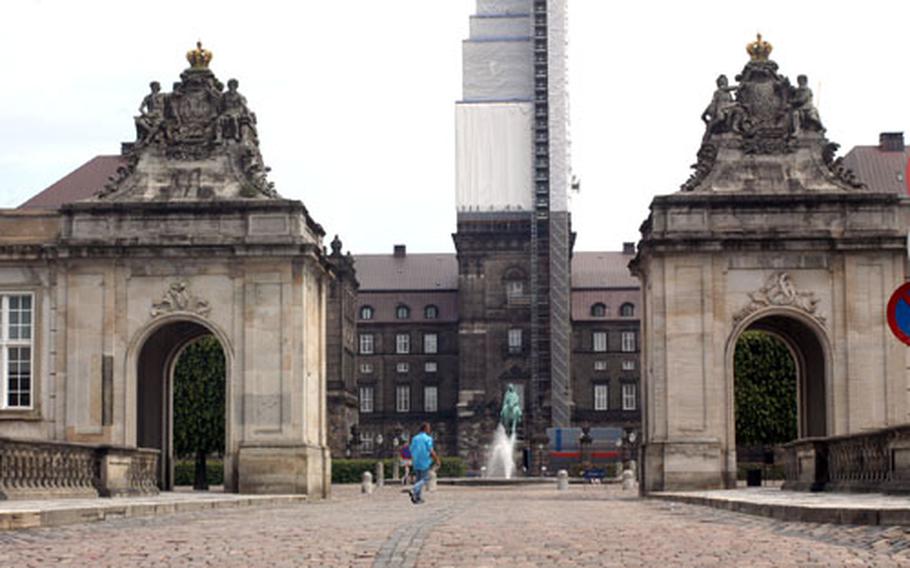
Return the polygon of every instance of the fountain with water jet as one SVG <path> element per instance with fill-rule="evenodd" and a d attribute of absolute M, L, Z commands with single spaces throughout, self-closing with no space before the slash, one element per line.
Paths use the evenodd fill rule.
<path fill-rule="evenodd" d="M 500 421 L 494 433 L 493 443 L 487 456 L 486 473 L 488 478 L 512 479 L 515 472 L 515 447 L 517 439 L 517 429 L 522 417 L 520 400 L 513 384 L 509 384 L 504 395 L 502 408 L 500 416 Z"/>

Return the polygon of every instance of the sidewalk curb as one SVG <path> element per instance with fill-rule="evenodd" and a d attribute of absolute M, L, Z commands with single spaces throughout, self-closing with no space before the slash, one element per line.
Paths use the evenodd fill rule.
<path fill-rule="evenodd" d="M 134 517 L 155 517 L 181 513 L 211 510 L 274 506 L 307 502 L 306 495 L 279 495 L 277 496 L 249 496 L 232 499 L 221 499 L 163 502 L 158 503 L 145 501 L 130 503 L 123 499 L 94 506 L 83 506 L 42 510 L 38 508 L 30 510 L 0 512 L 0 531 L 50 527 Z"/>
<path fill-rule="evenodd" d="M 880 509 L 864 507 L 853 508 L 832 506 L 826 507 L 814 507 L 799 505 L 783 505 L 699 496 L 654 493 L 647 496 L 650 498 L 673 502 L 710 507 L 718 509 L 765 517 L 788 522 L 800 522 L 828 524 L 884 526 L 910 526 L 910 508 L 894 509 Z"/>

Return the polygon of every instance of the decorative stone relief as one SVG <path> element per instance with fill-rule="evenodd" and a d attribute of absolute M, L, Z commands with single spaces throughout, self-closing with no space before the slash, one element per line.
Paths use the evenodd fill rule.
<path fill-rule="evenodd" d="M 795 308 L 805 312 L 821 324 L 825 325 L 825 318 L 817 314 L 817 305 L 819 301 L 813 292 L 797 291 L 788 272 L 775 272 L 768 278 L 766 282 L 758 291 L 749 293 L 750 303 L 735 313 L 733 317 L 734 326 L 738 324 L 744 319 L 755 312 L 763 308 L 779 306 Z"/>
<path fill-rule="evenodd" d="M 188 283 L 184 281 L 176 281 L 170 285 L 160 301 L 153 303 L 150 313 L 153 318 L 165 314 L 175 312 L 190 312 L 203 316 L 207 316 L 211 310 L 211 307 L 207 301 L 199 298 L 193 294 L 188 289 Z"/>

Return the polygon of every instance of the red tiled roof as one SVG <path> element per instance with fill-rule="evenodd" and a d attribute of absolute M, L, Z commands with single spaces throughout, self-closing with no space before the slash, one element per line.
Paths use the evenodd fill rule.
<path fill-rule="evenodd" d="M 364 306 L 371 306 L 374 311 L 371 322 L 380 323 L 398 322 L 402 323 L 409 322 L 428 323 L 451 322 L 457 321 L 458 317 L 457 308 L 457 294 L 456 290 L 433 292 L 401 292 L 389 291 L 381 292 L 360 290 L 358 294 L 358 301 L 357 316 L 360 322 L 360 308 Z M 396 320 L 396 310 L 401 304 L 410 308 L 410 318 L 406 320 Z M 438 317 L 434 319 L 425 319 L 424 307 L 434 304 L 438 309 Z"/>
<path fill-rule="evenodd" d="M 22 209 L 56 209 L 64 204 L 87 199 L 103 188 L 109 177 L 115 174 L 118 167 L 124 164 L 124 157 L 117 155 L 101 155 L 93 158 L 24 203 L 18 207 Z"/>
<path fill-rule="evenodd" d="M 847 153 L 844 158 L 844 166 L 852 170 L 858 179 L 863 182 L 872 190 L 884 192 L 892 192 L 904 196 L 908 195 L 907 174 L 907 165 L 910 158 L 910 146 L 902 151 L 883 151 L 877 146 L 856 146 Z"/>

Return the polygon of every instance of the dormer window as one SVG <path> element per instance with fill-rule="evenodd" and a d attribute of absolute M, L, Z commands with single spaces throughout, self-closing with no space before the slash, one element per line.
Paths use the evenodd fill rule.
<path fill-rule="evenodd" d="M 602 318 L 607 316 L 607 308 L 605 304 L 601 303 L 596 303 L 591 306 L 591 310 L 590 312 L 592 317 Z"/>
<path fill-rule="evenodd" d="M 396 319 L 402 320 L 410 318 L 410 307 L 403 305 L 399 305 L 396 309 Z"/>
<path fill-rule="evenodd" d="M 620 317 L 634 317 L 634 305 L 631 303 L 624 303 L 620 308 Z"/>
<path fill-rule="evenodd" d="M 360 310 L 360 320 L 372 320 L 374 315 L 374 309 L 370 306 L 363 306 Z"/>
<path fill-rule="evenodd" d="M 439 310 L 437 306 L 433 305 L 427 305 L 424 310 L 424 318 L 429 320 L 433 320 L 438 319 L 439 314 Z"/>

